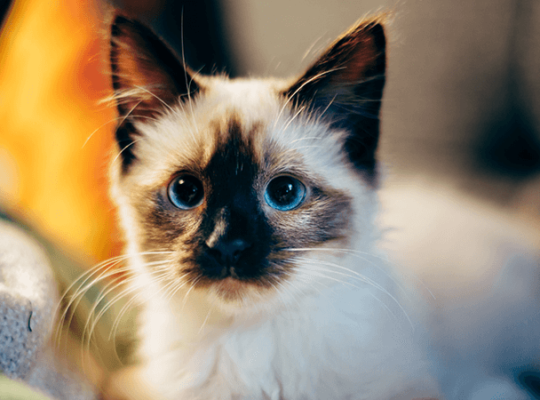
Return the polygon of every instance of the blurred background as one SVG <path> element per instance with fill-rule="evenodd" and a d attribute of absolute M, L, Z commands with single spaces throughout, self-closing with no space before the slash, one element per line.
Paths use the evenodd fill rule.
<path fill-rule="evenodd" d="M 112 4 L 149 24 L 181 54 L 182 40 L 188 64 L 204 73 L 225 72 L 232 76 L 288 76 L 300 73 L 334 38 L 363 15 L 389 9 L 395 14 L 389 30 L 389 71 L 382 116 L 383 130 L 380 158 L 386 163 L 384 188 L 412 180 L 437 185 L 442 183 L 503 212 L 535 230 L 540 230 L 540 3 L 535 0 L 434 0 L 430 1 L 358 0 L 275 0 L 268 2 L 249 0 L 118 0 Z M 115 110 L 98 101 L 110 94 L 105 23 L 109 5 L 99 1 L 65 0 L 54 2 L 43 0 L 1 1 L 0 11 L 3 21 L 0 44 L 0 206 L 23 218 L 61 247 L 84 258 L 91 264 L 118 253 L 121 243 L 114 227 L 114 211 L 107 199 L 106 167 L 115 123 Z"/>
<path fill-rule="evenodd" d="M 0 209 L 28 225 L 84 269 L 121 252 L 122 240 L 116 226 L 114 209 L 107 197 L 107 166 L 111 153 L 117 110 L 99 101 L 110 95 L 107 26 L 111 5 L 151 25 L 180 54 L 184 51 L 187 63 L 194 69 L 208 74 L 225 72 L 231 76 L 289 76 L 301 73 L 332 40 L 362 16 L 390 9 L 394 16 L 389 29 L 389 66 L 382 113 L 382 140 L 379 155 L 384 164 L 382 190 L 384 225 L 392 228 L 385 243 L 427 286 L 440 302 L 490 287 L 504 266 L 510 266 L 516 277 L 520 266 L 539 267 L 540 233 L 540 2 L 536 0 L 401 0 L 117 0 L 111 3 L 95 0 L 0 0 Z M 81 270 L 61 261 L 61 280 L 72 281 Z M 530 279 L 531 289 L 507 292 L 510 299 L 539 290 L 540 281 Z M 531 307 L 531 303 L 515 301 L 516 307 Z"/>

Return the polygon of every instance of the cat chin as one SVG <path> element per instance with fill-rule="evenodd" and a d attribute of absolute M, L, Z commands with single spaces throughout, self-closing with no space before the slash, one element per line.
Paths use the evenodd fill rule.
<path fill-rule="evenodd" d="M 214 283 L 206 287 L 198 290 L 205 291 L 209 298 L 212 304 L 216 306 L 224 312 L 232 314 L 242 314 L 254 311 L 260 312 L 268 308 L 273 299 L 277 296 L 276 290 L 272 287 L 264 287 L 253 283 L 245 282 L 230 277 Z"/>

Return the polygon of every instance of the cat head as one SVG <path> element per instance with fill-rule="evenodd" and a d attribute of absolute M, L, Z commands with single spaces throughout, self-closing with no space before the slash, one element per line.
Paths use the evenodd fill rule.
<path fill-rule="evenodd" d="M 306 289 L 324 273 L 313 272 L 324 263 L 343 262 L 346 253 L 331 249 L 358 249 L 359 243 L 370 242 L 373 230 L 374 200 L 373 188 L 377 181 L 376 152 L 379 135 L 379 113 L 385 77 L 385 37 L 381 20 L 373 19 L 359 23 L 337 40 L 300 78 L 289 81 L 258 79 L 229 79 L 223 76 L 202 76 L 192 71 L 149 29 L 137 22 L 119 15 L 112 22 L 110 59 L 115 100 L 120 116 L 116 134 L 118 153 L 112 165 L 113 196 L 117 202 L 130 251 L 138 257 L 137 267 L 151 273 L 165 273 L 168 280 L 207 294 L 221 304 L 245 305 L 272 297 L 288 284 Z"/>

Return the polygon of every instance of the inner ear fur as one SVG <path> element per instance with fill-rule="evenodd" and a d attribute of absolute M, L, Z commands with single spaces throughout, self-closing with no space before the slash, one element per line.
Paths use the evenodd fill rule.
<path fill-rule="evenodd" d="M 200 87 L 193 78 L 193 74 L 188 67 L 183 64 L 172 50 L 150 29 L 142 24 L 118 13 L 111 24 L 110 61 L 115 102 L 121 119 L 116 132 L 116 138 L 121 150 L 125 170 L 134 160 L 134 137 L 138 134 L 134 128 L 133 122 L 156 118 L 169 107 L 179 101 L 183 97 L 194 96 L 200 91 Z"/>
<path fill-rule="evenodd" d="M 353 164 L 371 179 L 375 178 L 376 160 L 375 155 L 378 143 L 380 130 L 379 116 L 386 73 L 386 41 L 384 29 L 384 15 L 360 21 L 340 37 L 309 67 L 305 73 L 283 92 L 284 96 L 290 100 L 295 107 L 304 107 L 308 113 L 320 114 L 322 119 L 334 128 L 347 130 L 348 134 L 345 143 L 345 150 Z"/>

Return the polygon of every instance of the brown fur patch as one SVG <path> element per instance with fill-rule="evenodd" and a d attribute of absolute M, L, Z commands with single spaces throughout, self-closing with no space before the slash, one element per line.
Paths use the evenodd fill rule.
<path fill-rule="evenodd" d="M 352 199 L 342 192 L 331 188 L 330 184 L 306 168 L 299 155 L 283 157 L 283 150 L 276 146 L 268 146 L 264 140 L 256 140 L 264 133 L 262 125 L 256 124 L 246 130 L 238 116 L 232 116 L 227 122 L 214 124 L 216 141 L 213 154 L 205 165 L 200 166 L 196 172 L 192 167 L 187 171 L 202 180 L 205 191 L 205 199 L 200 206 L 190 210 L 182 210 L 173 206 L 168 199 L 166 187 L 162 186 L 134 195 L 133 202 L 141 228 L 143 252 L 159 249 L 175 252 L 173 264 L 174 273 L 188 281 L 198 288 L 214 286 L 228 296 L 250 287 L 271 288 L 289 276 L 293 268 L 293 260 L 299 254 L 288 249 L 317 247 L 332 241 L 341 241 L 345 246 L 349 235 Z M 281 211 L 271 208 L 264 200 L 264 192 L 268 181 L 284 173 L 292 175 L 304 183 L 308 190 L 307 198 L 299 207 L 289 211 Z M 249 242 L 249 248 L 244 251 L 237 265 L 228 272 L 212 258 L 208 246 L 208 241 L 219 223 L 220 233 L 226 240 L 241 239 Z M 234 284 L 223 283 L 232 279 L 236 280 Z M 187 170 L 180 165 L 178 172 Z M 149 257 L 147 261 L 156 261 Z"/>

